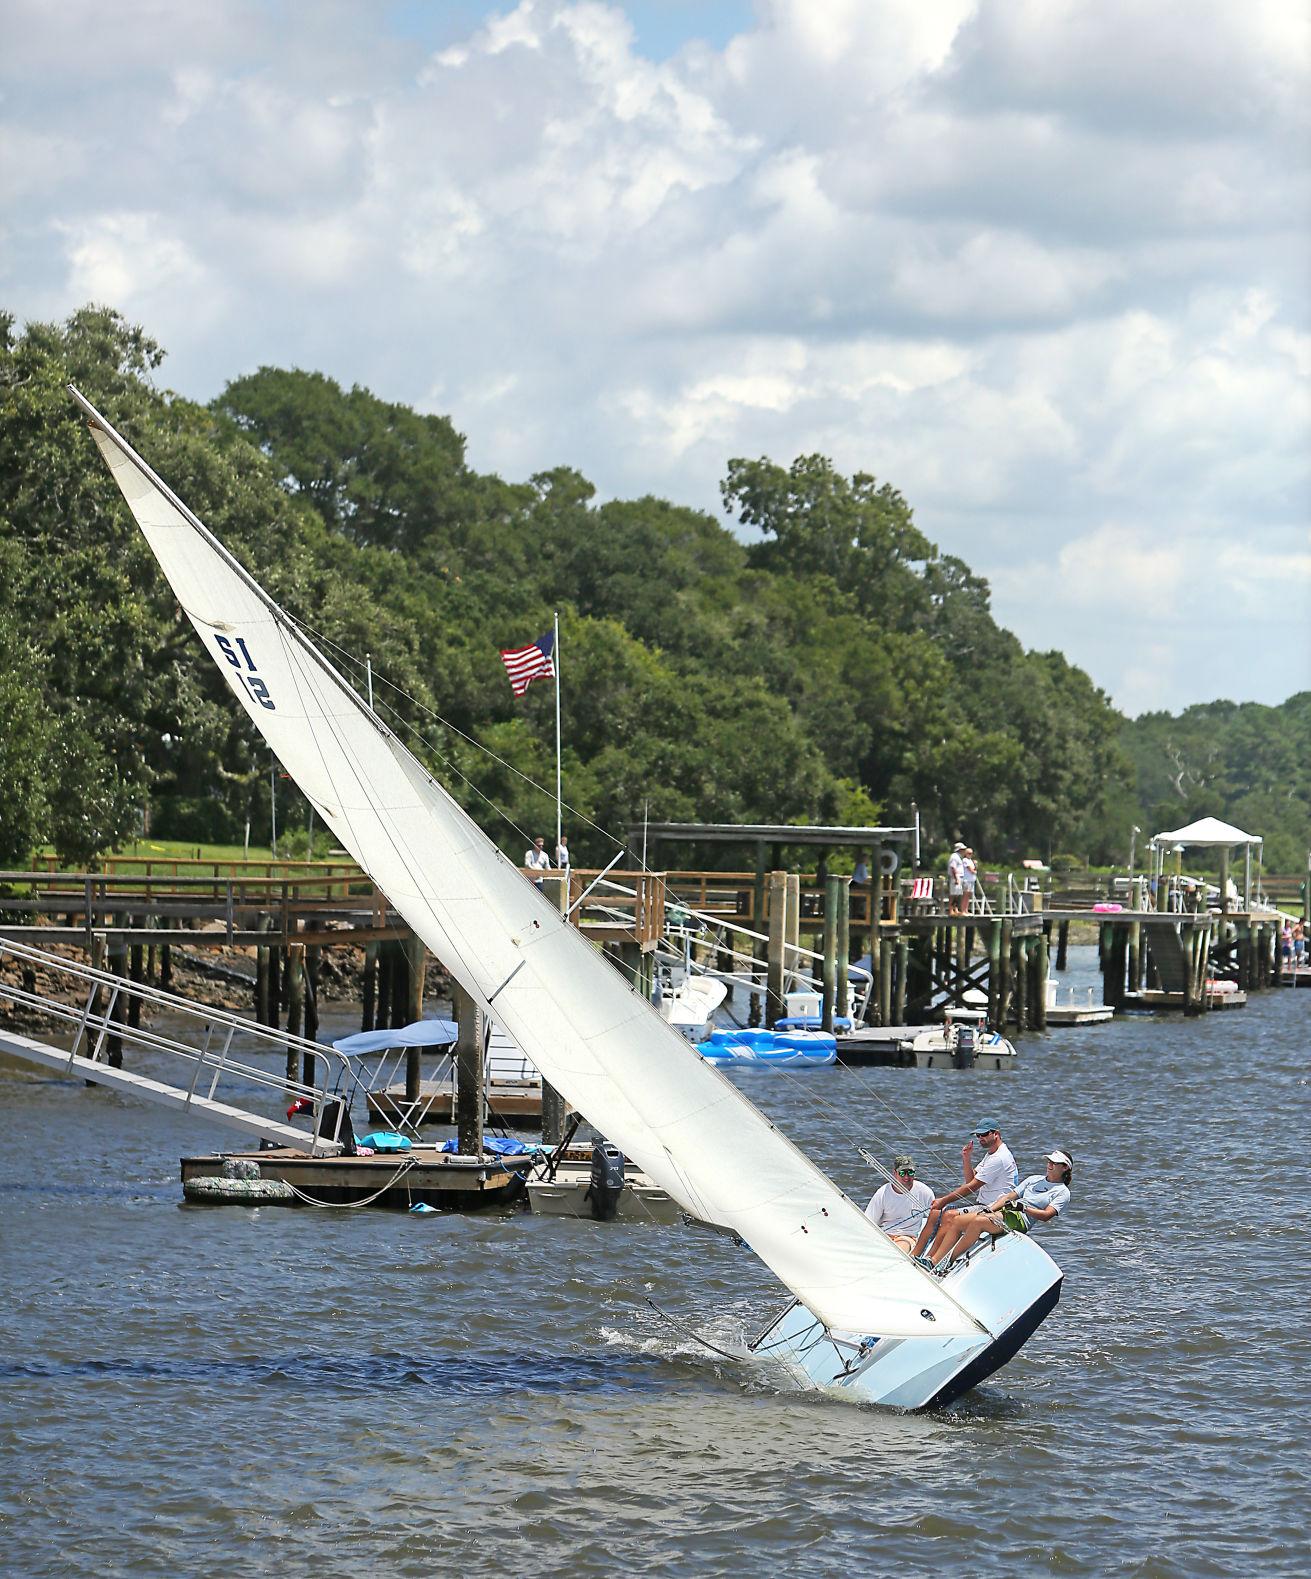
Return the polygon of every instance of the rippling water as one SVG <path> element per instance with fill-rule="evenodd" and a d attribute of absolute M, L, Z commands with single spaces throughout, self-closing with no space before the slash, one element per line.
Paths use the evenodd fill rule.
<path fill-rule="evenodd" d="M 915 1131 L 921 1175 L 944 1185 L 958 1176 L 960 1140 L 978 1119 L 998 1116 L 1025 1172 L 1055 1142 L 1076 1156 L 1075 1202 L 1044 1241 L 1067 1271 L 1062 1304 L 1015 1361 L 946 1414 L 906 1417 L 779 1390 L 772 1375 L 713 1356 L 652 1312 L 645 1294 L 726 1347 L 761 1327 L 783 1296 L 753 1256 L 706 1232 L 535 1219 L 520 1212 L 463 1216 L 182 1207 L 177 1157 L 231 1143 L 224 1132 L 73 1083 L 1 1067 L 0 1567 L 12 1574 L 376 1573 L 424 1575 L 504 1564 L 519 1572 L 808 1573 L 980 1571 L 1178 1575 L 1306 1572 L 1308 1457 L 1302 1437 L 1309 1341 L 1297 1291 L 1307 1289 L 1300 1206 L 1306 1140 L 1308 995 L 1280 991 L 1204 1020 L 1140 1019 L 1025 1038 L 1015 1073 L 824 1070 L 743 1074 L 740 1084 L 854 1194 L 873 1186 L 854 1146 L 873 1143 L 888 1157 Z"/>

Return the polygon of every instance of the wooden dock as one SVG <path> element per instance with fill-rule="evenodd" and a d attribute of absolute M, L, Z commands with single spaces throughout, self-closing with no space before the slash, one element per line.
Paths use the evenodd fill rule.
<path fill-rule="evenodd" d="M 197 1204 L 225 1199 L 213 1193 L 214 1183 L 226 1179 L 225 1165 L 231 1162 L 253 1165 L 260 1181 L 290 1185 L 292 1194 L 285 1204 L 313 1206 L 366 1206 L 403 1211 L 420 1204 L 443 1210 L 466 1211 L 511 1204 L 523 1194 L 529 1155 L 509 1159 L 463 1156 L 439 1152 L 435 1147 L 416 1146 L 407 1152 L 365 1157 L 353 1156 L 317 1157 L 285 1145 L 248 1152 L 184 1157 L 181 1161 L 181 1178 L 186 1199 Z M 245 1203 L 240 1191 L 233 1191 L 227 1200 Z M 248 1204 L 267 1204 L 269 1199 L 256 1197 Z"/>

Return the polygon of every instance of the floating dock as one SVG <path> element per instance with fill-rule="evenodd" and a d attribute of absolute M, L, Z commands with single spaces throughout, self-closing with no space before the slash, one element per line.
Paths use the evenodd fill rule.
<path fill-rule="evenodd" d="M 314 1156 L 286 1145 L 247 1152 L 186 1157 L 181 1160 L 182 1191 L 189 1202 L 257 1205 L 366 1206 L 405 1211 L 419 1204 L 438 1209 L 465 1211 L 511 1204 L 523 1194 L 530 1154 L 510 1159 L 468 1157 L 439 1152 L 435 1147 L 414 1146 L 409 1152 L 368 1156 Z M 241 1189 L 245 1184 L 282 1185 L 286 1190 Z"/>
<path fill-rule="evenodd" d="M 1076 1026 L 1108 1022 L 1114 1018 L 1115 1010 L 1112 1006 L 1084 1004 L 1048 1006 L 1046 1013 L 1047 1027 Z"/>

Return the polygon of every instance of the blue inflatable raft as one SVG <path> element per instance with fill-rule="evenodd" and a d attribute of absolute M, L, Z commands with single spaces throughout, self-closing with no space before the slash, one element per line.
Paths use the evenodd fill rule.
<path fill-rule="evenodd" d="M 817 1031 L 717 1028 L 708 1040 L 695 1044 L 705 1060 L 722 1067 L 765 1067 L 798 1068 L 821 1067 L 834 1063 L 836 1059 L 836 1040 L 834 1035 Z"/>

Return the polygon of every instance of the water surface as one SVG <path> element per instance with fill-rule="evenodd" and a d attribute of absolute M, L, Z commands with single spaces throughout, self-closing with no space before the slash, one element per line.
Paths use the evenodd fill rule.
<path fill-rule="evenodd" d="M 1057 1574 L 1185 1575 L 1306 1572 L 1308 1451 L 1302 1438 L 1309 1343 L 1289 1289 L 1307 1287 L 1300 1221 L 1311 995 L 1277 991 L 1200 1021 L 1146 1017 L 1024 1038 L 1016 1072 L 884 1071 L 742 1072 L 739 1084 L 854 1195 L 874 1187 L 857 1145 L 891 1156 L 914 1130 L 921 1175 L 942 1186 L 958 1177 L 960 1140 L 974 1123 L 997 1116 L 1025 1172 L 1055 1143 L 1076 1156 L 1074 1205 L 1044 1240 L 1067 1272 L 1063 1302 L 1018 1358 L 948 1413 L 909 1417 L 779 1390 L 775 1377 L 712 1355 L 650 1309 L 646 1296 L 727 1347 L 758 1329 L 782 1301 L 770 1273 L 719 1236 L 676 1229 L 551 1221 L 513 1212 L 466 1216 L 181 1206 L 178 1156 L 231 1145 L 231 1133 L 58 1078 L 0 1067 L 5 1144 L 0 1153 L 0 1548 L 6 1573 L 91 1575 L 253 1572 L 422 1574 L 498 1566 L 536 1574 L 845 1572 L 1013 1574 L 1025 1562 Z"/>

